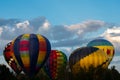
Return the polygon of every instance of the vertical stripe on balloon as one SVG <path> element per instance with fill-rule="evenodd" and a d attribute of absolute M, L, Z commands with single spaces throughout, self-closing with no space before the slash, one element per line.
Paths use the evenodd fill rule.
<path fill-rule="evenodd" d="M 29 42 L 30 46 L 29 44 L 29 48 L 30 62 L 30 67 L 29 65 L 30 69 L 31 75 L 35 74 L 36 70 L 36 66 L 38 57 L 39 52 L 38 54 L 39 50 L 39 41 L 36 35 L 34 34 L 30 34 Z"/>
<path fill-rule="evenodd" d="M 21 37 L 20 41 L 19 45 L 20 45 L 19 49 L 20 53 L 19 51 L 21 59 L 23 64 L 23 67 L 27 70 L 25 71 L 29 72 L 30 68 L 29 69 L 30 64 L 29 51 L 29 36 L 31 35 L 27 34 L 25 34 Z"/>
<path fill-rule="evenodd" d="M 13 42 L 13 48 L 14 54 L 19 64 L 23 69 L 24 71 L 23 63 L 20 56 L 19 47 L 20 40 L 22 36 L 22 35 L 19 36 L 11 42 Z"/>
<path fill-rule="evenodd" d="M 36 68 L 39 68 L 37 67 L 41 66 L 41 64 L 45 58 L 47 53 L 46 54 L 47 50 L 46 52 L 47 48 L 46 41 L 44 37 L 40 35 L 37 35 L 37 37 L 39 41 L 39 50 L 37 62 Z"/>

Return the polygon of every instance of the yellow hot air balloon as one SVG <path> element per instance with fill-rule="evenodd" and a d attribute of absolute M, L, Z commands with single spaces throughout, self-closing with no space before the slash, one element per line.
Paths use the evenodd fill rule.
<path fill-rule="evenodd" d="M 87 70 L 89 70 L 90 67 L 93 66 L 91 67 L 96 68 L 98 67 L 105 68 L 109 66 L 106 64 L 108 62 L 108 58 L 104 51 L 100 50 L 99 48 L 91 47 L 81 47 L 83 48 L 79 48 L 73 51 L 69 58 L 69 62 L 70 66 L 71 69 L 73 74 L 79 73 L 79 72 L 81 68 Z"/>
<path fill-rule="evenodd" d="M 112 43 L 107 40 L 103 39 L 97 39 L 90 41 L 87 45 L 87 46 L 91 46 L 96 47 L 104 51 L 107 55 L 109 59 L 108 65 L 110 63 L 113 57 L 115 52 L 114 51 L 114 47 Z"/>

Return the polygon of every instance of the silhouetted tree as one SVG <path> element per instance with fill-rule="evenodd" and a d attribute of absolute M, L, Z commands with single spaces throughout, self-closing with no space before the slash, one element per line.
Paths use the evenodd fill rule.
<path fill-rule="evenodd" d="M 17 80 L 13 73 L 9 71 L 9 67 L 8 69 L 5 65 L 0 65 L 0 80 Z"/>
<path fill-rule="evenodd" d="M 85 68 L 80 68 L 79 73 L 77 74 L 73 74 L 70 69 L 66 68 L 62 69 L 58 75 L 58 78 L 55 80 L 120 80 L 120 74 L 115 68 L 115 66 L 111 67 L 110 69 L 106 68 L 100 68 L 102 67 L 94 68 L 92 66 L 88 69 L 90 70 L 83 69 Z M 28 77 L 26 74 L 22 73 L 21 73 L 18 75 L 12 74 L 14 73 L 10 71 L 9 68 L 8 68 L 4 65 L 0 65 L 0 80 L 51 80 L 46 73 L 41 70 L 40 69 L 39 73 L 32 77 Z"/>

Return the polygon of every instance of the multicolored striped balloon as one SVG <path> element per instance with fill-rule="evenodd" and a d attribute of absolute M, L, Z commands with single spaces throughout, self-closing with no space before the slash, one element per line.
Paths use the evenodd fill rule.
<path fill-rule="evenodd" d="M 67 57 L 62 51 L 56 50 L 51 50 L 51 53 L 47 61 L 44 66 L 44 71 L 47 73 L 50 78 L 50 79 L 55 80 L 57 79 L 59 75 L 63 73 L 64 72 L 63 68 L 64 70 L 67 64 Z"/>
<path fill-rule="evenodd" d="M 87 71 L 91 68 L 89 67 L 97 68 L 98 67 L 105 68 L 109 66 L 106 64 L 108 62 L 108 58 L 105 52 L 99 49 L 100 48 L 92 47 L 81 47 L 83 48 L 79 48 L 73 51 L 70 56 L 69 59 L 69 63 L 71 70 L 73 74 L 78 74 L 81 69 L 85 69 Z"/>
<path fill-rule="evenodd" d="M 14 40 L 13 41 L 13 48 L 14 54 L 19 64 L 22 68 L 25 73 L 30 76 L 34 76 L 38 71 L 39 73 L 39 70 L 43 65 L 49 56 L 49 55 L 51 51 L 51 46 L 49 40 L 43 36 L 39 34 L 24 34 L 19 36 Z"/>
<path fill-rule="evenodd" d="M 13 44 L 14 43 L 10 42 L 5 46 L 5 48 L 3 52 L 4 57 L 9 66 L 18 74 L 22 71 L 22 70 L 15 57 L 13 50 Z"/>
<path fill-rule="evenodd" d="M 87 46 L 91 46 L 96 47 L 104 51 L 107 55 L 109 59 L 109 63 L 108 64 L 110 63 L 113 57 L 115 52 L 114 51 L 114 47 L 112 43 L 107 40 L 103 39 L 97 39 L 90 41 L 87 45 Z"/>

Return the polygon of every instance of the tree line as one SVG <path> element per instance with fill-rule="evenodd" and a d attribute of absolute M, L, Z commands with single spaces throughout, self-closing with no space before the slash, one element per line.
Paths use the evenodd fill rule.
<path fill-rule="evenodd" d="M 115 68 L 115 66 L 111 67 L 110 69 L 108 68 L 104 69 L 99 67 L 100 68 L 96 68 L 96 69 L 91 66 L 87 72 L 85 69 L 81 68 L 78 74 L 73 74 L 69 68 L 66 68 L 62 69 L 62 72 L 61 70 L 59 75 L 58 73 L 58 78 L 55 80 L 120 80 L 120 74 Z M 51 80 L 47 74 L 42 70 L 38 71 L 40 72 L 38 73 L 34 76 L 33 77 L 29 77 L 23 73 L 18 74 L 18 75 L 11 71 L 10 70 L 6 65 L 4 65 L 0 64 L 0 80 Z"/>

